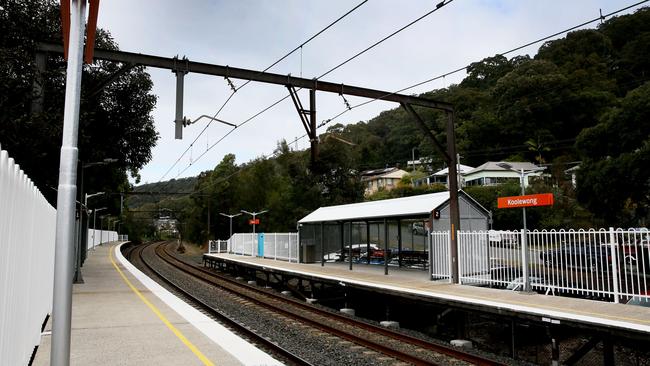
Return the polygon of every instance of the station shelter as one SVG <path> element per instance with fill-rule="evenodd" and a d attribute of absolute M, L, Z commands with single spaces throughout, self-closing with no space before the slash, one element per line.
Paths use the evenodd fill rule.
<path fill-rule="evenodd" d="M 449 231 L 450 227 L 450 195 L 448 191 L 391 199 L 333 206 L 321 207 L 298 221 L 299 237 L 299 258 L 301 263 L 325 263 L 348 262 L 351 268 L 353 263 L 383 265 L 388 271 L 388 265 L 426 270 L 431 262 L 428 232 Z M 461 189 L 459 193 L 460 227 L 464 230 L 487 230 L 491 213 Z"/>

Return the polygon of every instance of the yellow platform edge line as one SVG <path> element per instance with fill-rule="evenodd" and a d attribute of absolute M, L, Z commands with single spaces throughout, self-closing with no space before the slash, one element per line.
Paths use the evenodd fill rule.
<path fill-rule="evenodd" d="M 113 250 L 116 250 L 116 246 L 112 246 L 109 252 L 109 257 L 112 264 L 123 280 L 128 286 L 158 317 L 176 336 L 181 342 L 193 352 L 195 356 L 201 360 L 204 365 L 209 366 L 215 366 L 215 364 L 211 361 L 195 346 L 165 317 L 159 309 L 145 298 L 142 294 L 131 282 L 120 269 L 113 257 Z"/>

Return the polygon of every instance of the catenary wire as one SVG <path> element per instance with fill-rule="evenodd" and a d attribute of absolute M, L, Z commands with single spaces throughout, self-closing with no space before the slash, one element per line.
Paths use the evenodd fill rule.
<path fill-rule="evenodd" d="M 293 49 L 264 69 L 261 73 L 265 72 L 284 60 L 289 56 L 310 42 L 356 10 L 367 2 L 369 0 L 364 0 L 332 22 L 328 25 Z M 217 111 L 212 118 L 196 137 L 188 147 L 175 162 L 165 173 L 160 179 L 161 182 L 167 175 L 180 161 L 202 135 L 206 131 L 213 121 L 214 118 L 216 118 L 229 102 L 238 90 L 239 91 L 252 81 L 248 79 L 244 84 L 234 89 Z"/>
<path fill-rule="evenodd" d="M 580 24 L 541 38 L 498 54 L 496 55 L 505 55 L 521 49 L 571 31 L 584 26 L 607 18 L 647 2 L 650 0 L 644 0 L 620 9 L 616 10 Z M 460 68 L 451 71 L 440 75 L 406 87 L 385 95 L 381 97 L 369 100 L 351 107 L 351 109 L 346 109 L 333 117 L 324 121 L 318 125 L 318 128 L 322 127 L 327 124 L 343 115 L 352 109 L 360 107 L 376 101 L 391 95 L 399 93 L 433 81 L 459 72 L 467 69 L 471 64 L 470 65 Z M 286 95 L 284 98 L 276 102 L 262 111 L 265 111 L 276 105 L 289 97 Z M 296 138 L 291 142 L 287 144 L 290 145 L 308 136 L 305 134 Z M 244 122 L 247 122 L 262 113 L 259 113 Z M 226 178 L 229 178 L 235 174 L 231 174 Z M 218 180 L 219 183 L 224 180 Z"/>
<path fill-rule="evenodd" d="M 327 71 L 314 80 L 318 80 L 339 68 L 358 57 L 413 25 L 423 19 L 437 11 L 446 5 L 454 1 L 455 0 L 446 0 L 437 4 L 435 8 L 388 35 L 378 41 L 332 68 Z M 212 145 L 202 154 L 189 164 L 180 172 L 179 172 L 175 178 L 179 177 L 184 172 L 194 163 L 200 159 L 202 156 L 224 139 L 220 139 L 218 142 Z M 271 106 L 264 108 L 264 112 L 270 109 L 274 106 L 287 99 L 290 96 L 288 95 L 273 103 Z M 261 114 L 262 113 L 259 113 L 236 126 L 239 127 Z M 302 47 L 302 45 L 292 51 L 293 52 Z M 232 130 L 226 135 L 230 135 L 233 130 Z M 174 164 L 174 167 L 180 159 Z M 230 95 L 234 94 L 234 92 Z"/>
<path fill-rule="evenodd" d="M 403 92 L 448 76 L 465 70 L 471 66 L 471 62 L 470 64 L 431 78 L 425 80 L 373 99 L 360 103 L 344 110 L 338 114 L 331 118 L 325 120 L 317 127 L 319 128 L 338 118 L 351 110 L 377 101 L 392 95 Z M 503 56 L 538 43 L 579 28 L 592 23 L 603 20 L 607 18 L 647 2 L 650 0 L 644 0 L 598 17 L 584 22 L 580 24 L 541 38 L 498 54 L 495 56 Z"/>

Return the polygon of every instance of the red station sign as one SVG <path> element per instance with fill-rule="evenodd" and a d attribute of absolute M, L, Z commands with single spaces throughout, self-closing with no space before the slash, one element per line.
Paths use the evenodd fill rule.
<path fill-rule="evenodd" d="M 554 197 L 552 193 L 546 193 L 542 194 L 538 194 L 517 196 L 505 197 L 498 197 L 498 208 L 517 208 L 526 207 L 545 206 L 549 206 L 553 205 L 554 201 Z"/>
<path fill-rule="evenodd" d="M 249 225 L 259 225 L 260 221 L 259 219 L 249 219 Z"/>

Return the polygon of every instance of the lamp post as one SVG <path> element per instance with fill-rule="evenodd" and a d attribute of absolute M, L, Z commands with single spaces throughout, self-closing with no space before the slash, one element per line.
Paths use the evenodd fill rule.
<path fill-rule="evenodd" d="M 233 215 L 228 214 L 224 213 L 220 213 L 220 215 L 224 216 L 229 218 L 230 224 L 230 233 L 229 240 L 232 236 L 232 219 L 235 217 L 242 215 L 242 213 L 233 214 Z"/>
<path fill-rule="evenodd" d="M 268 210 L 264 210 L 259 212 L 250 212 L 245 210 L 241 210 L 242 213 L 245 213 L 251 215 L 253 218 L 253 234 L 255 234 L 256 222 L 256 216 L 260 215 L 264 213 L 268 212 Z"/>
<path fill-rule="evenodd" d="M 527 231 L 526 212 L 526 208 L 522 206 L 522 220 L 523 224 L 522 247 L 522 254 L 524 285 L 524 292 L 531 292 L 528 267 L 529 263 L 527 243 Z M 546 168 L 543 167 L 526 171 L 522 168 L 520 169 L 516 169 L 511 165 L 507 163 L 498 163 L 497 165 L 502 168 L 508 170 L 521 174 L 520 175 L 521 195 L 525 195 L 525 180 L 528 175 L 542 171 Z"/>
<path fill-rule="evenodd" d="M 107 207 L 103 207 L 101 208 L 100 208 L 93 210 L 93 245 L 92 249 L 95 250 L 95 246 L 96 228 L 96 213 L 107 209 Z M 101 239 L 101 233 L 100 235 L 100 241 Z"/>
<path fill-rule="evenodd" d="M 110 215 L 103 215 L 101 216 L 100 217 L 100 241 L 99 245 L 102 245 L 103 243 L 102 241 L 103 237 L 104 225 L 103 225 L 105 217 L 107 220 L 107 230 L 108 228 L 108 220 L 110 219 Z"/>
<path fill-rule="evenodd" d="M 103 192 L 96 192 L 98 193 L 90 194 L 85 194 L 84 199 L 84 205 L 86 208 L 87 212 L 86 229 L 84 233 L 87 239 L 87 237 L 87 235 L 89 227 L 89 222 L 90 214 L 94 212 L 94 210 L 92 210 L 88 209 L 88 205 L 87 204 L 88 198 L 89 198 L 97 196 L 102 195 L 105 193 Z M 93 245 L 92 249 L 94 250 L 94 231 L 93 234 Z M 86 239 L 86 243 L 85 244 L 87 249 L 87 241 Z"/>
<path fill-rule="evenodd" d="M 83 239 L 85 236 L 82 230 L 83 225 L 83 208 L 85 205 L 85 200 L 83 206 L 79 205 L 79 223 L 77 241 L 77 255 L 74 278 L 74 283 L 83 283 L 83 280 L 81 272 L 82 252 L 85 250 L 82 246 Z M 88 163 L 80 162 L 79 166 L 80 174 L 80 179 L 79 200 L 85 197 L 84 188 L 84 170 L 90 167 L 110 164 L 118 161 L 117 159 L 111 158 L 107 158 L 101 161 Z"/>

